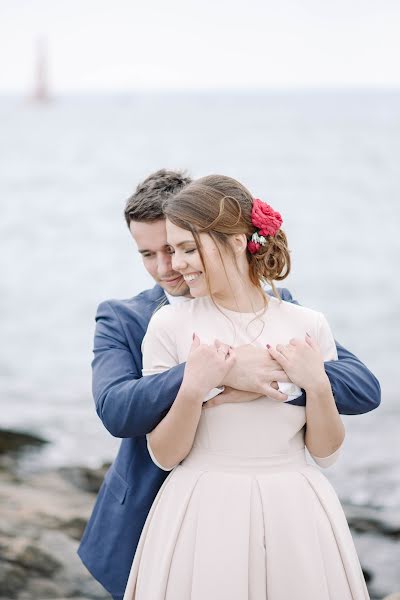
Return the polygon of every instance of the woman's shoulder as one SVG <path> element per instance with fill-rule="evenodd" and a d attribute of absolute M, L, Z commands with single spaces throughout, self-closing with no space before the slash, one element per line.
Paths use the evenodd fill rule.
<path fill-rule="evenodd" d="M 192 317 L 193 315 L 208 309 L 207 308 L 208 302 L 206 298 L 191 299 L 187 298 L 173 304 L 166 304 L 158 308 L 153 314 L 151 318 L 151 323 L 159 325 L 168 324 L 169 326 L 179 323 L 181 324 L 184 319 Z"/>
<path fill-rule="evenodd" d="M 315 322 L 321 320 L 322 313 L 314 309 L 307 307 L 288 301 L 278 299 L 273 296 L 269 298 L 270 306 L 277 310 L 283 316 L 289 316 L 294 319 L 298 319 L 301 320 L 305 319 L 309 321 Z"/>

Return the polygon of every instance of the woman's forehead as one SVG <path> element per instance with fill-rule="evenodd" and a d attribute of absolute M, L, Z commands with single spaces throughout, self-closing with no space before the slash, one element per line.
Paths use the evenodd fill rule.
<path fill-rule="evenodd" d="M 193 242 L 194 240 L 193 234 L 188 230 L 179 227 L 167 219 L 166 221 L 166 225 L 168 242 L 175 245 L 182 243 L 186 241 Z"/>

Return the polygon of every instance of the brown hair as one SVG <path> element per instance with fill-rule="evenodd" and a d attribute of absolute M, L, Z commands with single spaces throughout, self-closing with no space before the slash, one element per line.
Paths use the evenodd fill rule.
<path fill-rule="evenodd" d="M 179 227 L 191 231 L 194 237 L 203 265 L 204 261 L 199 234 L 206 232 L 211 236 L 217 246 L 222 245 L 234 254 L 229 242 L 229 236 L 233 234 L 244 233 L 249 241 L 257 229 L 252 223 L 251 217 L 253 198 L 249 191 L 240 183 L 232 178 L 220 175 L 211 175 L 196 180 L 189 184 L 177 194 L 167 200 L 164 206 L 164 214 L 173 223 Z M 273 281 L 281 281 L 289 274 L 291 264 L 286 235 L 280 228 L 276 235 L 267 237 L 267 244 L 261 247 L 257 254 L 251 254 L 247 249 L 246 254 L 249 267 L 249 275 L 252 283 L 261 290 L 261 282 L 267 282 L 272 288 L 275 294 L 279 298 Z"/>
<path fill-rule="evenodd" d="M 181 190 L 192 181 L 190 177 L 183 172 L 161 169 L 147 177 L 145 180 L 138 185 L 133 195 L 129 197 L 125 204 L 124 216 L 129 228 L 131 220 L 137 221 L 152 222 L 165 218 L 163 211 L 163 204 L 168 198 Z"/>

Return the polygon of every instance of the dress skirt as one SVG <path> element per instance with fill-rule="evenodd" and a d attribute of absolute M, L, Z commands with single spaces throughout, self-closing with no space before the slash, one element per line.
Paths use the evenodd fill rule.
<path fill-rule="evenodd" d="M 187 458 L 170 473 L 156 497 L 143 530 L 131 569 L 124 600 L 367 600 L 369 596 L 351 534 L 340 502 L 330 483 L 317 467 L 307 463 L 304 449 L 289 454 L 258 458 L 226 455 L 194 447 Z"/>

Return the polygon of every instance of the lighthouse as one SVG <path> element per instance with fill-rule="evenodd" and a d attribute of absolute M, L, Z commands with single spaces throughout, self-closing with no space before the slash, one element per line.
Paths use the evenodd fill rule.
<path fill-rule="evenodd" d="M 33 96 L 34 101 L 42 103 L 50 100 L 48 84 L 48 56 L 46 39 L 42 37 L 37 39 L 35 49 L 35 74 Z"/>

